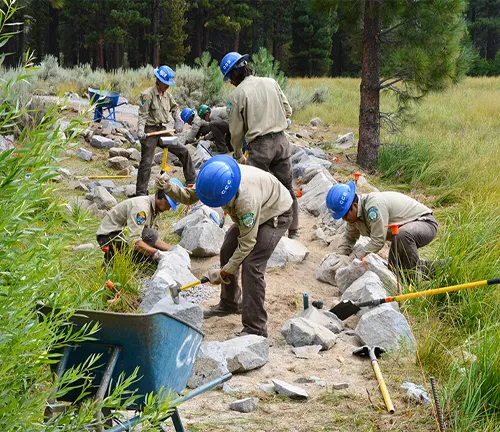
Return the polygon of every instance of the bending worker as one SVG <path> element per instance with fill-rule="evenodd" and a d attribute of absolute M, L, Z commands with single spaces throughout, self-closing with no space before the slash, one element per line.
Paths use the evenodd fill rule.
<path fill-rule="evenodd" d="M 140 99 L 137 133 L 141 144 L 141 160 L 139 165 L 136 188 L 136 196 L 148 195 L 148 186 L 155 149 L 160 142 L 160 136 L 153 136 L 147 137 L 147 133 L 165 130 L 171 113 L 174 119 L 176 132 L 178 133 L 182 132 L 183 124 L 179 117 L 178 106 L 168 89 L 175 84 L 173 70 L 167 66 L 161 66 L 153 71 L 156 78 L 156 84 L 142 93 Z M 187 183 L 194 183 L 196 176 L 195 169 L 190 155 L 186 147 L 182 145 L 169 146 L 170 152 L 179 158 L 182 164 L 185 179 Z"/>
<path fill-rule="evenodd" d="M 107 247 L 105 253 L 105 263 L 107 263 L 114 257 L 115 253 L 129 246 L 133 248 L 135 260 L 140 261 L 154 260 L 159 261 L 163 256 L 163 251 L 167 251 L 171 246 L 159 239 L 158 233 L 155 228 L 157 223 L 157 219 L 160 214 L 171 209 L 175 211 L 177 207 L 177 203 L 163 192 L 160 190 L 154 195 L 130 198 L 119 203 L 106 213 L 97 231 L 97 241 L 102 248 Z M 171 179 L 176 184 L 182 186 L 181 182 L 177 179 Z"/>
<path fill-rule="evenodd" d="M 225 107 L 215 107 L 211 108 L 206 105 L 201 105 L 198 109 L 198 116 L 208 122 L 210 133 L 205 136 L 206 140 L 214 141 L 217 154 L 226 154 L 233 150 L 231 143 L 231 136 L 229 128 L 227 108 Z"/>
<path fill-rule="evenodd" d="M 291 151 L 289 143 L 284 133 L 285 129 L 289 126 L 292 110 L 285 95 L 279 85 L 274 79 L 265 77 L 255 77 L 254 72 L 247 63 L 248 55 L 242 55 L 236 52 L 230 52 L 224 56 L 220 64 L 220 68 L 225 80 L 229 80 L 235 88 L 230 95 L 227 107 L 231 140 L 234 151 L 233 157 L 240 163 L 245 163 L 245 159 L 242 153 L 242 138 L 245 137 L 249 148 L 247 164 L 272 173 L 288 189 L 293 202 L 293 219 L 287 235 L 291 238 L 298 239 L 298 205 L 292 185 L 292 174 Z"/>
<path fill-rule="evenodd" d="M 237 335 L 254 334 L 267 337 L 267 314 L 265 308 L 265 273 L 268 261 L 280 239 L 286 233 L 292 218 L 292 200 L 288 191 L 274 176 L 262 170 L 249 166 L 240 166 L 229 156 L 219 155 L 211 158 L 201 168 L 197 179 L 196 188 L 182 188 L 168 180 L 168 175 L 163 174 L 158 185 L 173 199 L 186 204 L 192 204 L 199 199 L 204 204 L 211 207 L 222 207 L 230 216 L 234 223 L 226 233 L 220 253 L 221 268 L 215 268 L 209 271 L 210 282 L 214 284 L 222 284 L 220 303 L 203 312 L 205 318 L 241 313 L 243 328 Z M 242 269 L 242 290 L 238 284 L 238 272 L 240 265 Z"/>
<path fill-rule="evenodd" d="M 194 109 L 190 108 L 184 108 L 181 113 L 180 117 L 183 122 L 188 124 L 192 127 L 187 131 L 183 132 L 182 137 L 183 143 L 193 143 L 201 136 L 208 134 L 210 131 L 208 122 L 198 116 Z"/>
<path fill-rule="evenodd" d="M 368 253 L 377 253 L 382 249 L 387 239 L 392 241 L 389 256 L 389 266 L 395 271 L 395 241 L 387 224 L 400 224 L 399 233 L 397 237 L 397 250 L 400 269 L 416 270 L 425 275 L 430 275 L 434 269 L 432 263 L 419 259 L 418 249 L 428 244 L 435 238 L 438 228 L 438 223 L 434 217 L 432 210 L 414 199 L 398 192 L 375 192 L 358 196 L 356 192 L 356 186 L 353 181 L 346 184 L 338 184 L 333 186 L 328 193 L 326 203 L 334 219 L 344 219 L 347 223 L 343 241 L 339 248 L 339 254 L 344 255 L 350 255 L 356 242 L 361 235 L 370 237 L 369 243 L 356 254 L 356 258 L 363 259 Z M 347 265 L 349 261 L 347 256 L 342 265 Z"/>

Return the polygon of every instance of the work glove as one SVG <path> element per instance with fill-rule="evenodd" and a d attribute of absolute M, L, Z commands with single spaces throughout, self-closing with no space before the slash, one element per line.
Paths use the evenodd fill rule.
<path fill-rule="evenodd" d="M 238 164 L 245 165 L 246 163 L 246 159 L 244 155 L 240 155 L 242 156 L 237 159 L 236 160 Z"/>
<path fill-rule="evenodd" d="M 162 259 L 167 256 L 167 252 L 158 250 L 150 257 L 154 260 L 158 262 Z"/>
<path fill-rule="evenodd" d="M 339 260 L 333 267 L 332 265 L 332 270 L 335 272 L 339 269 L 343 267 L 347 267 L 351 262 L 352 261 L 350 257 L 345 255 L 342 255 L 338 256 Z"/>
<path fill-rule="evenodd" d="M 182 120 L 178 119 L 176 119 L 174 123 L 174 128 L 176 133 L 178 134 L 182 133 L 184 126 L 184 124 Z"/>
<path fill-rule="evenodd" d="M 289 118 L 285 119 L 287 120 L 287 129 L 290 128 L 291 124 L 292 124 L 292 120 Z"/>
<path fill-rule="evenodd" d="M 227 279 L 223 279 L 221 276 L 221 269 L 217 268 L 214 268 L 210 270 L 209 269 L 208 276 L 211 284 L 217 285 L 222 284 L 228 284 L 230 281 Z"/>
<path fill-rule="evenodd" d="M 138 136 L 138 140 L 142 142 L 146 137 L 146 135 L 144 131 L 143 130 L 139 130 L 141 131 L 138 131 L 137 136 Z"/>
<path fill-rule="evenodd" d="M 155 185 L 158 190 L 169 190 L 170 186 L 169 182 L 170 180 L 170 176 L 167 172 L 163 172 L 162 174 L 158 173 L 156 176 L 155 181 Z"/>

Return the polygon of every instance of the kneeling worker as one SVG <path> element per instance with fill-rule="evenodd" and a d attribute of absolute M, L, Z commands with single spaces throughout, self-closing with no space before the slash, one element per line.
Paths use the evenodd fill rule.
<path fill-rule="evenodd" d="M 334 219 L 343 219 L 347 222 L 343 242 L 339 248 L 339 254 L 344 255 L 350 255 L 356 242 L 361 235 L 370 237 L 370 241 L 361 251 L 356 254 L 356 258 L 361 259 L 369 253 L 376 253 L 380 251 L 388 238 L 392 242 L 389 255 L 389 265 L 395 272 L 395 242 L 390 230 L 386 225 L 393 224 L 400 225 L 397 241 L 397 252 L 400 270 L 417 270 L 425 275 L 430 275 L 433 270 L 433 264 L 425 260 L 419 260 L 418 249 L 428 244 L 435 238 L 438 228 L 438 223 L 434 217 L 432 210 L 414 199 L 398 192 L 375 192 L 358 196 L 356 192 L 356 186 L 353 181 L 346 184 L 338 184 L 333 186 L 328 193 L 326 203 Z M 342 265 L 348 265 L 347 256 Z"/>
<path fill-rule="evenodd" d="M 168 174 L 156 180 L 158 186 L 173 199 L 186 204 L 191 204 L 199 200 L 204 204 L 211 207 L 222 207 L 230 216 L 234 223 L 226 233 L 220 253 L 220 267 L 209 271 L 210 282 L 214 284 L 223 284 L 219 303 L 204 312 L 204 318 L 242 313 L 243 330 L 236 335 L 255 334 L 267 337 L 267 314 L 265 308 L 265 273 L 268 261 L 279 241 L 286 232 L 292 220 L 292 201 L 289 191 L 272 174 L 251 166 L 241 166 L 229 156 L 219 155 L 211 158 L 202 166 L 197 178 L 196 188 L 182 188 L 168 180 Z M 242 290 L 238 284 L 237 276 L 240 265 L 242 269 Z"/>
<path fill-rule="evenodd" d="M 207 122 L 210 130 L 210 133 L 205 136 L 205 139 L 212 141 L 213 140 L 218 154 L 226 154 L 233 150 L 231 143 L 231 135 L 229 129 L 228 115 L 226 107 L 215 107 L 211 108 L 206 105 L 201 105 L 198 109 L 198 116 Z"/>
<path fill-rule="evenodd" d="M 184 131 L 180 138 L 181 144 L 193 143 L 201 136 L 208 134 L 210 130 L 208 122 L 198 116 L 194 109 L 190 108 L 184 108 L 181 112 L 180 116 L 182 121 L 190 125 L 191 127 L 188 131 Z"/>
<path fill-rule="evenodd" d="M 132 247 L 134 251 L 134 258 L 139 261 L 155 260 L 159 261 L 163 255 L 163 251 L 167 251 L 171 246 L 158 238 L 158 232 L 154 229 L 159 215 L 168 210 L 176 210 L 178 204 L 161 190 L 153 195 L 130 198 L 117 204 L 106 214 L 97 231 L 97 241 L 102 248 L 107 247 L 105 253 L 105 263 L 109 262 L 117 252 L 128 246 Z M 181 182 L 177 179 L 172 179 L 173 183 L 182 186 Z"/>

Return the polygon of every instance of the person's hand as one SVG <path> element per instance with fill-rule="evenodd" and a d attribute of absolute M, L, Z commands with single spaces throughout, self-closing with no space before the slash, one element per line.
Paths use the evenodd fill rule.
<path fill-rule="evenodd" d="M 174 123 L 174 127 L 175 131 L 177 134 L 182 133 L 184 126 L 184 124 L 182 120 L 177 119 Z"/>
<path fill-rule="evenodd" d="M 346 267 L 351 263 L 351 258 L 345 255 L 341 255 L 337 258 L 339 258 L 339 260 L 333 267 L 332 265 L 332 270 L 336 272 L 337 270 L 341 268 Z"/>
<path fill-rule="evenodd" d="M 238 164 L 245 165 L 246 163 L 246 159 L 244 155 L 240 155 L 242 156 L 237 159 L 236 160 Z"/>
<path fill-rule="evenodd" d="M 169 186 L 170 176 L 167 172 L 160 173 L 158 173 L 155 178 L 155 186 L 160 190 L 164 190 L 168 188 Z"/>
<path fill-rule="evenodd" d="M 289 118 L 285 119 L 287 120 L 287 129 L 290 128 L 291 124 L 292 124 L 292 120 Z"/>
<path fill-rule="evenodd" d="M 167 252 L 165 251 L 156 250 L 156 252 L 150 257 L 154 260 L 159 262 L 162 259 L 167 256 Z"/>
<path fill-rule="evenodd" d="M 138 131 L 137 136 L 138 136 L 138 140 L 142 142 L 146 137 L 146 135 L 144 131 L 143 130 L 139 130 L 141 131 Z"/>
<path fill-rule="evenodd" d="M 218 268 L 214 268 L 210 270 L 209 269 L 208 276 L 211 284 L 218 285 L 222 283 L 226 284 L 230 282 L 227 278 L 226 280 L 227 274 L 222 270 Z"/>

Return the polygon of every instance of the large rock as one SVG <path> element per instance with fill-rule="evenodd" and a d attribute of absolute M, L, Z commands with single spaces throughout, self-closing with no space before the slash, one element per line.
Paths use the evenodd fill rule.
<path fill-rule="evenodd" d="M 306 169 L 315 166 L 322 166 L 328 169 L 331 167 L 332 163 L 324 159 L 311 155 L 307 155 L 306 157 L 302 157 L 299 162 L 292 166 L 292 170 L 293 178 L 297 178 L 303 175 Z"/>
<path fill-rule="evenodd" d="M 321 119 L 319 117 L 315 117 L 310 120 L 310 125 L 314 127 L 317 127 L 321 125 L 322 123 Z"/>
<path fill-rule="evenodd" d="M 397 292 L 397 280 L 395 274 L 391 271 L 390 271 L 382 258 L 376 254 L 371 253 L 367 255 L 365 261 L 368 269 L 378 275 L 382 282 L 385 289 L 391 294 Z"/>
<path fill-rule="evenodd" d="M 272 383 L 274 384 L 276 390 L 280 395 L 287 396 L 293 399 L 307 399 L 308 395 L 306 391 L 301 388 L 297 386 L 292 385 L 284 381 L 276 379 L 272 379 Z"/>
<path fill-rule="evenodd" d="M 208 257 L 218 255 L 224 240 L 224 231 L 213 222 L 205 219 L 193 227 L 184 228 L 182 235 L 182 238 L 179 244 L 186 249 L 191 252 L 193 256 L 202 257 Z"/>
<path fill-rule="evenodd" d="M 328 211 L 326 204 L 326 197 L 331 187 L 335 181 L 331 179 L 331 177 L 320 171 L 310 182 L 303 186 L 302 191 L 302 197 L 298 199 L 299 206 L 315 216 Z"/>
<path fill-rule="evenodd" d="M 203 163 L 207 161 L 211 157 L 210 154 L 204 149 L 210 149 L 211 142 L 209 141 L 202 141 L 204 140 L 200 141 L 192 158 L 195 168 L 199 169 Z"/>
<path fill-rule="evenodd" d="M 117 156 L 108 159 L 108 165 L 113 169 L 118 170 L 122 170 L 124 169 L 130 165 L 130 161 L 125 157 L 121 156 Z"/>
<path fill-rule="evenodd" d="M 307 184 L 312 180 L 313 180 L 316 175 L 320 173 L 323 173 L 325 177 L 329 179 L 333 184 L 334 182 L 333 177 L 325 167 L 319 165 L 315 165 L 305 169 L 302 176 L 302 183 L 303 185 Z"/>
<path fill-rule="evenodd" d="M 305 318 L 292 318 L 285 323 L 281 330 L 282 335 L 284 336 L 287 343 L 293 346 L 318 345 L 322 346 L 323 350 L 327 350 L 333 347 L 336 342 L 336 335 L 332 332 L 322 325 L 316 323 Z"/>
<path fill-rule="evenodd" d="M 111 139 L 98 135 L 93 135 L 90 143 L 92 147 L 110 149 L 116 145 L 114 141 Z"/>
<path fill-rule="evenodd" d="M 157 270 L 151 279 L 145 286 L 145 292 L 143 300 L 140 306 L 140 311 L 147 312 L 159 301 L 166 296 L 170 296 L 170 287 L 173 286 L 181 287 L 199 279 L 193 275 L 190 270 L 191 266 L 190 258 L 188 252 L 180 246 L 176 245 L 167 252 L 166 256 L 158 264 Z"/>
<path fill-rule="evenodd" d="M 354 134 L 351 132 L 347 133 L 338 137 L 334 144 L 336 148 L 343 149 L 348 149 L 354 146 Z"/>
<path fill-rule="evenodd" d="M 328 283 L 332 285 L 336 285 L 335 277 L 336 273 L 335 266 L 337 266 L 341 260 L 341 256 L 335 253 L 328 254 L 330 255 L 325 256 L 318 269 L 316 273 L 316 279 L 320 280 L 320 281 Z"/>
<path fill-rule="evenodd" d="M 102 179 L 95 182 L 95 186 L 101 186 L 105 188 L 110 192 L 114 189 L 116 188 L 116 187 L 115 183 L 111 180 L 107 179 Z"/>
<path fill-rule="evenodd" d="M 175 304 L 171 296 L 166 296 L 154 305 L 149 311 L 149 313 L 162 312 L 169 314 L 174 317 L 186 322 L 197 328 L 201 329 L 203 322 L 203 313 L 199 305 L 194 304 L 187 301 L 182 298 L 179 298 L 179 304 Z"/>
<path fill-rule="evenodd" d="M 310 251 L 297 240 L 290 239 L 286 237 L 282 237 L 276 247 L 267 264 L 267 268 L 283 268 L 287 262 L 298 263 L 304 261 Z"/>
<path fill-rule="evenodd" d="M 335 274 L 334 280 L 336 285 L 341 293 L 344 293 L 348 287 L 352 284 L 366 272 L 366 270 L 364 266 L 352 263 L 347 266 L 339 268 Z"/>
<path fill-rule="evenodd" d="M 250 398 L 246 398 L 234 401 L 230 404 L 230 409 L 238 412 L 247 413 L 252 412 L 256 410 L 258 405 L 259 399 L 255 397 L 248 397 Z"/>
<path fill-rule="evenodd" d="M 238 337 L 220 343 L 220 347 L 225 356 L 225 357 L 229 371 L 233 373 L 249 371 L 264 366 L 269 360 L 269 345 L 266 337 L 254 335 L 249 335 Z"/>
<path fill-rule="evenodd" d="M 340 333 L 344 329 L 344 325 L 342 321 L 332 313 L 328 311 L 320 311 L 314 307 L 310 307 L 296 314 L 296 318 L 304 318 L 309 320 L 317 324 L 321 325 L 325 327 L 332 332 L 336 334 Z M 324 313 L 327 312 L 328 314 Z"/>
<path fill-rule="evenodd" d="M 90 151 L 83 148 L 80 148 L 80 149 L 76 155 L 77 158 L 87 161 L 91 161 L 93 156 L 93 153 Z"/>
<path fill-rule="evenodd" d="M 355 331 L 362 341 L 362 343 L 371 346 L 378 345 L 385 349 L 398 349 L 402 347 L 414 352 L 416 348 L 415 342 L 408 323 L 406 319 L 401 313 L 396 311 L 388 304 L 383 304 L 372 309 L 362 315 L 357 326 Z"/>
<path fill-rule="evenodd" d="M 111 158 L 119 156 L 127 158 L 129 157 L 129 154 L 128 149 L 126 149 L 119 147 L 113 147 L 109 149 L 109 157 Z"/>
<path fill-rule="evenodd" d="M 89 189 L 86 183 L 85 183 L 80 180 L 73 180 L 68 183 L 68 187 L 71 189 L 72 189 L 84 192 L 88 192 L 90 190 Z"/>
<path fill-rule="evenodd" d="M 139 162 L 141 159 L 141 152 L 134 148 L 129 148 L 131 149 L 127 149 L 128 155 L 128 159 Z"/>
<path fill-rule="evenodd" d="M 136 144 L 136 140 L 128 130 L 124 128 L 117 127 L 115 132 L 123 136 L 132 144 Z"/>
<path fill-rule="evenodd" d="M 202 343 L 194 364 L 192 373 L 187 385 L 192 389 L 196 388 L 213 380 L 221 377 L 229 372 L 224 354 L 221 349 L 219 342 Z"/>
<path fill-rule="evenodd" d="M 100 210 L 108 210 L 117 204 L 117 200 L 102 186 L 96 186 L 94 190 L 93 197 L 94 202 Z"/>
<path fill-rule="evenodd" d="M 178 221 L 173 225 L 172 229 L 174 233 L 181 236 L 183 232 L 186 227 L 193 227 L 206 218 L 204 213 L 200 211 L 194 212 L 189 214 Z"/>

